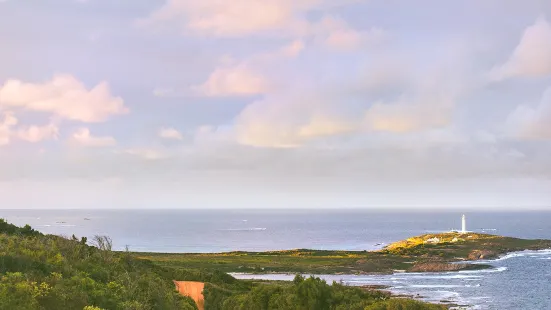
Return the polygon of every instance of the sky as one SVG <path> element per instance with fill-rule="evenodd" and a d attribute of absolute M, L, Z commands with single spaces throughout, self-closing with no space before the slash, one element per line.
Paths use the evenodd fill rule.
<path fill-rule="evenodd" d="M 425 0 L 409 1 L 387 0 L 116 0 L 0 0 L 0 208 L 405 208 L 522 210 L 551 208 L 551 1 L 545 0 Z"/>

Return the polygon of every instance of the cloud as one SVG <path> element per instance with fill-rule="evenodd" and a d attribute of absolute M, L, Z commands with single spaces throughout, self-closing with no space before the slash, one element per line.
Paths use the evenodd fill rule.
<path fill-rule="evenodd" d="M 295 57 L 299 55 L 304 49 L 305 47 L 305 43 L 301 40 L 295 40 L 289 44 L 285 46 L 280 50 L 282 55 L 289 57 Z"/>
<path fill-rule="evenodd" d="M 187 30 L 206 35 L 229 37 L 243 36 L 266 32 L 295 32 L 308 22 L 302 14 L 316 7 L 323 1 L 315 0 L 267 0 L 263 1 L 247 0 L 226 1 L 210 0 L 201 1 L 185 0 L 168 0 L 163 6 L 151 14 L 145 22 L 150 24 L 163 23 L 173 23 L 179 26 L 183 25 Z"/>
<path fill-rule="evenodd" d="M 249 104 L 234 120 L 234 130 L 235 138 L 238 144 L 258 147 L 281 148 L 291 148 L 298 147 L 315 140 L 350 133 L 358 130 L 358 124 L 354 118 L 342 113 L 346 109 L 343 105 L 341 110 L 335 107 L 333 99 L 329 98 L 324 98 L 323 94 L 313 94 L 306 91 L 302 93 L 272 95 Z"/>
<path fill-rule="evenodd" d="M 50 124 L 43 126 L 33 125 L 19 128 L 15 128 L 19 121 L 13 112 L 3 112 L 3 118 L 0 122 L 0 147 L 9 144 L 13 138 L 33 143 L 48 139 L 57 139 L 59 134 L 59 128 L 54 124 Z"/>
<path fill-rule="evenodd" d="M 306 125 L 310 116 L 312 105 L 307 103 L 305 98 L 299 98 L 279 96 L 280 97 L 271 97 L 251 103 L 239 114 L 234 122 L 236 133 L 236 139 L 239 144 L 260 147 L 273 147 L 278 148 L 295 147 L 299 146 L 304 142 L 298 131 L 300 127 Z"/>
<path fill-rule="evenodd" d="M 86 147 L 106 147 L 113 146 L 117 144 L 116 140 L 112 137 L 107 136 L 103 137 L 99 137 L 93 136 L 88 128 L 81 128 L 75 132 L 71 137 L 70 141 L 75 144 Z"/>
<path fill-rule="evenodd" d="M 177 130 L 173 128 L 161 128 L 158 133 L 159 137 L 164 138 L 162 139 L 167 139 L 182 140 L 183 138 L 182 134 Z"/>
<path fill-rule="evenodd" d="M 325 42 L 329 46 L 338 49 L 348 50 L 353 49 L 357 47 L 361 44 L 362 38 L 361 33 L 353 30 L 349 30 L 345 29 L 346 30 L 340 30 L 330 33 Z"/>
<path fill-rule="evenodd" d="M 327 38 L 327 44 L 341 48 L 350 48 L 357 45 L 365 34 L 352 29 L 342 20 L 331 17 L 327 11 L 332 8 L 347 5 L 357 0 L 338 1 L 320 0 L 266 0 L 262 1 L 248 0 L 227 1 L 207 0 L 199 2 L 191 0 L 168 0 L 162 7 L 155 11 L 146 19 L 140 22 L 146 25 L 169 25 L 179 29 L 184 28 L 188 32 L 201 35 L 219 37 L 242 37 L 261 34 L 279 37 L 300 37 L 323 36 Z M 322 17 L 316 21 L 307 15 L 311 12 L 322 13 Z"/>
<path fill-rule="evenodd" d="M 234 129 L 235 139 L 239 144 L 258 147 L 277 148 L 294 148 L 331 139 L 354 135 L 367 135 L 378 132 L 384 132 L 394 134 L 406 134 L 447 127 L 452 124 L 452 118 L 455 107 L 455 94 L 435 89 L 431 87 L 425 88 L 420 87 L 416 92 L 403 94 L 398 99 L 388 101 L 378 100 L 371 104 L 363 97 L 348 98 L 341 95 L 334 95 L 327 89 L 320 87 L 318 89 L 286 94 L 270 95 L 263 99 L 250 104 L 234 119 Z M 365 101 L 360 105 L 354 102 Z"/>
<path fill-rule="evenodd" d="M 358 58 L 352 58 L 354 69 L 341 72 L 317 71 L 318 76 L 288 76 L 286 81 L 278 85 L 277 91 L 270 91 L 261 99 L 254 101 L 245 107 L 233 121 L 233 132 L 236 142 L 242 145 L 266 148 L 297 148 L 308 145 L 337 144 L 339 139 L 345 141 L 358 136 L 365 136 L 375 133 L 386 133 L 398 135 L 444 128 L 453 125 L 457 101 L 475 87 L 476 76 L 465 63 L 469 63 L 474 52 L 468 47 L 456 44 L 447 44 L 439 47 L 439 51 L 443 56 L 436 59 L 424 59 L 425 55 L 405 55 L 396 52 L 383 58 L 377 58 L 362 70 L 355 71 Z M 327 28 L 337 29 L 341 26 L 337 21 L 328 23 Z M 335 55 L 331 53 L 322 53 L 331 61 Z M 378 67 L 382 61 L 385 65 Z M 302 73 L 295 70 L 296 75 Z M 334 68 L 330 63 L 329 68 Z"/>
<path fill-rule="evenodd" d="M 244 63 L 241 64 L 219 67 L 209 76 L 206 82 L 198 86 L 194 86 L 192 89 L 195 93 L 207 96 L 214 97 L 239 96 L 249 96 L 261 94 L 267 92 L 270 88 L 269 82 L 264 77 L 264 76 L 256 72 Z"/>
<path fill-rule="evenodd" d="M 153 95 L 157 97 L 174 97 L 183 96 L 186 94 L 184 93 L 179 93 L 173 89 L 169 88 L 165 88 L 157 87 L 153 90 Z"/>
<path fill-rule="evenodd" d="M 219 127 L 210 125 L 204 125 L 197 127 L 194 133 L 194 146 L 200 149 L 206 147 L 213 147 L 217 148 L 235 144 L 235 137 L 234 128 L 229 126 L 223 126 Z"/>
<path fill-rule="evenodd" d="M 4 118 L 0 120 L 0 146 L 3 146 L 9 144 L 11 140 L 12 134 L 12 130 L 13 126 L 17 125 L 18 121 L 18 120 L 14 115 L 12 112 L 4 112 L 2 116 Z"/>
<path fill-rule="evenodd" d="M 491 78 L 495 80 L 501 80 L 518 77 L 541 77 L 551 75 L 551 24 L 543 17 L 539 17 L 533 25 L 529 26 L 524 32 L 519 43 L 506 63 L 498 67 L 494 68 L 490 74 Z"/>
<path fill-rule="evenodd" d="M 85 87 L 86 86 L 71 75 L 55 75 L 52 80 L 44 83 L 27 83 L 14 79 L 8 80 L 0 88 L 0 107 L 48 113 L 53 114 L 64 119 L 72 120 L 90 123 L 106 121 L 110 116 L 127 113 L 128 109 L 121 98 L 112 96 L 109 89 L 107 82 L 102 82 L 89 90 Z"/>
<path fill-rule="evenodd" d="M 276 84 L 273 69 L 278 68 L 288 63 L 290 59 L 295 58 L 306 48 L 305 42 L 300 39 L 295 39 L 273 50 L 254 54 L 242 60 L 238 60 L 228 55 L 223 55 L 218 59 L 218 63 L 213 71 L 202 84 L 192 86 L 187 88 L 177 87 L 156 87 L 153 91 L 153 95 L 157 97 L 193 97 L 197 96 L 216 97 L 247 97 L 264 94 L 273 91 Z"/>
<path fill-rule="evenodd" d="M 279 66 L 286 64 L 290 58 L 295 58 L 305 49 L 306 45 L 304 41 L 300 39 L 296 39 L 272 51 L 254 54 L 246 59 L 239 61 L 229 56 L 225 56 L 221 57 L 219 66 L 211 73 L 206 82 L 200 85 L 192 87 L 192 91 L 198 94 L 214 97 L 241 96 L 250 96 L 264 94 L 274 90 L 274 74 L 271 74 L 271 79 L 267 77 L 271 71 Z M 164 91 L 165 95 L 173 95 L 178 92 L 171 91 Z M 157 92 L 162 93 L 161 88 Z"/>
<path fill-rule="evenodd" d="M 551 140 L 551 86 L 544 93 L 539 103 L 535 108 L 528 105 L 519 105 L 509 116 L 508 121 L 509 131 L 512 136 L 517 138 L 529 140 Z"/>
<path fill-rule="evenodd" d="M 47 124 L 49 125 L 41 126 L 33 125 L 28 127 L 17 130 L 16 135 L 19 139 L 29 142 L 34 143 L 49 139 L 57 139 L 59 135 L 59 128 L 54 124 Z"/>
<path fill-rule="evenodd" d="M 324 37 L 324 44 L 331 48 L 338 50 L 354 50 L 364 44 L 380 42 L 386 35 L 386 32 L 380 28 L 373 28 L 367 31 L 359 31 L 352 28 L 343 20 L 332 17 L 325 17 L 316 27 L 320 37 Z"/>
<path fill-rule="evenodd" d="M 168 158 L 169 156 L 168 154 L 160 150 L 153 149 L 149 148 L 130 148 L 132 149 L 127 149 L 122 151 L 121 153 L 130 155 L 138 157 L 147 160 L 158 160 Z"/>
<path fill-rule="evenodd" d="M 413 99 L 403 96 L 395 102 L 388 103 L 378 102 L 371 106 L 365 114 L 365 119 L 368 130 L 373 131 L 382 131 L 399 133 L 403 133 L 447 126 L 451 123 L 452 109 L 454 104 L 451 98 L 432 96 L 422 97 Z"/>
<path fill-rule="evenodd" d="M 319 115 L 313 115 L 306 124 L 303 125 L 298 128 L 297 134 L 300 138 L 305 140 L 310 139 L 314 139 L 320 137 L 327 137 L 349 133 L 357 131 L 358 127 L 357 123 L 351 120 L 328 115 L 321 114 Z"/>

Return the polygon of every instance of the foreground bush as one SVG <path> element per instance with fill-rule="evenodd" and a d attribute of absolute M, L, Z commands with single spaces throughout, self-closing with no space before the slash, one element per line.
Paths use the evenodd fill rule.
<path fill-rule="evenodd" d="M 110 240 L 102 236 L 95 239 L 103 249 L 87 245 L 87 240 L 74 237 L 67 239 L 61 237 L 41 234 L 28 226 L 20 228 L 0 220 L 0 309 L 13 310 L 56 309 L 85 309 L 134 310 L 197 309 L 193 300 L 180 296 L 175 289 L 171 272 L 148 262 L 136 259 L 129 254 L 112 252 L 108 244 Z"/>
<path fill-rule="evenodd" d="M 367 291 L 362 289 L 340 285 L 336 283 L 329 285 L 321 279 L 312 277 L 307 279 L 297 276 L 293 282 L 289 284 L 259 283 L 249 291 L 237 293 L 211 286 L 206 289 L 206 309 L 213 310 L 348 310 L 381 309 L 413 309 L 429 310 L 444 309 L 439 306 L 433 306 L 420 302 L 398 299 L 392 299 L 389 294 L 378 291 Z"/>
<path fill-rule="evenodd" d="M 365 310 L 443 310 L 448 309 L 444 306 L 438 305 L 433 305 L 420 302 L 415 300 L 398 298 L 395 298 L 376 303 L 372 305 L 365 308 Z"/>

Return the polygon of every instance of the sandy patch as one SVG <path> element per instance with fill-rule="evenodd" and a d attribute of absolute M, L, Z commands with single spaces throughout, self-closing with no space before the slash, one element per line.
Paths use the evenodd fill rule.
<path fill-rule="evenodd" d="M 204 298 L 203 294 L 204 284 L 203 282 L 183 281 L 174 281 L 176 287 L 180 294 L 190 297 L 195 301 L 197 305 L 199 310 L 204 310 Z"/>

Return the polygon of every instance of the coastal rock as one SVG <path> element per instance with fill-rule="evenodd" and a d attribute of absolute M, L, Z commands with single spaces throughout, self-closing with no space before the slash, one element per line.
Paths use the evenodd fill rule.
<path fill-rule="evenodd" d="M 426 263 L 419 263 L 414 265 L 409 271 L 412 272 L 435 272 L 456 271 L 463 270 L 468 268 L 468 265 L 464 264 L 457 264 L 438 262 L 428 262 Z"/>
<path fill-rule="evenodd" d="M 468 260 L 472 260 L 491 259 L 495 258 L 499 255 L 496 252 L 488 250 L 474 250 L 468 254 Z"/>
<path fill-rule="evenodd" d="M 440 238 L 436 237 L 434 237 L 429 239 L 428 239 L 423 242 L 425 243 L 429 243 L 436 244 L 440 243 Z"/>

